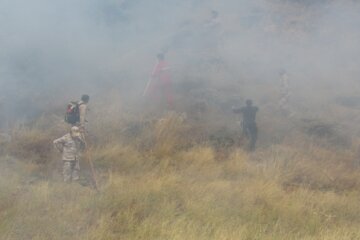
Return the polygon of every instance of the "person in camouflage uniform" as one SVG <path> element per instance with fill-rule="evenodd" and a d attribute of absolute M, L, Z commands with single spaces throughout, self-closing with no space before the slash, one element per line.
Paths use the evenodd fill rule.
<path fill-rule="evenodd" d="M 63 167 L 63 174 L 64 182 L 68 182 L 75 181 L 79 180 L 79 175 L 80 167 L 79 162 L 81 153 L 85 148 L 85 144 L 83 139 L 82 139 L 79 127 L 73 126 L 69 133 L 60 138 L 56 139 L 53 143 L 55 148 L 62 153 Z"/>

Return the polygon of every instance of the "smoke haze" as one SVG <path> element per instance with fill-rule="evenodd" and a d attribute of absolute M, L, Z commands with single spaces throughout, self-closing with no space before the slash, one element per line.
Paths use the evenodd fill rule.
<path fill-rule="evenodd" d="M 83 92 L 100 98 L 104 92 L 113 91 L 124 97 L 139 98 L 154 64 L 156 53 L 166 50 L 168 59 L 174 67 L 174 80 L 179 83 L 184 79 L 184 74 L 195 81 L 200 76 L 217 81 L 217 85 L 230 85 L 240 82 L 242 90 L 253 83 L 279 86 L 278 72 L 285 69 L 290 75 L 299 100 L 322 98 L 325 103 L 333 96 L 335 87 L 339 94 L 358 94 L 360 89 L 357 78 L 359 74 L 360 50 L 358 43 L 360 39 L 359 16 L 360 4 L 354 1 L 289 1 L 273 0 L 211 1 L 173 0 L 169 1 L 121 0 L 32 1 L 18 0 L 0 0 L 0 73 L 1 109 L 9 117 L 31 117 L 45 110 L 48 104 L 55 103 L 62 106 L 70 99 L 78 98 Z M 193 70 L 204 58 L 213 58 L 220 59 L 229 75 L 221 77 L 207 75 L 206 71 L 192 74 L 189 70 Z M 210 18 L 212 9 L 218 11 L 220 24 L 215 35 L 207 35 L 206 24 Z M 212 49 L 211 37 L 217 42 L 216 47 Z M 254 90 L 249 90 L 248 93 L 260 98 Z"/>

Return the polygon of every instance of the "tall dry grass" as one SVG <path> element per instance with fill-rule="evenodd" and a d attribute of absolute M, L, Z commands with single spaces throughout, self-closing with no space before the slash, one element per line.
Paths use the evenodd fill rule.
<path fill-rule="evenodd" d="M 0 177 L 0 234 L 5 240 L 26 239 L 82 239 L 94 240 L 129 239 L 306 239 L 356 239 L 360 237 L 359 224 L 360 220 L 359 193 L 360 176 L 357 169 L 352 166 L 356 153 L 355 149 L 332 149 L 309 140 L 305 135 L 298 137 L 295 145 L 292 141 L 259 149 L 254 153 L 248 153 L 240 148 L 229 149 L 229 153 L 220 160 L 217 156 L 217 151 L 209 142 L 197 143 L 192 142 L 187 120 L 176 114 L 171 113 L 145 127 L 133 141 L 110 141 L 91 148 L 90 153 L 97 169 L 100 186 L 98 193 L 89 186 L 82 186 L 78 183 L 64 184 L 58 177 L 32 178 L 45 170 L 38 165 L 48 165 L 47 161 L 21 161 L 25 156 L 29 159 L 43 159 L 42 151 L 37 151 L 37 145 L 48 146 L 45 142 L 52 138 L 53 132 L 48 136 L 38 125 L 29 128 L 14 136 L 15 142 L 9 143 L 9 153 L 17 158 L 1 156 L 2 169 Z M 86 161 L 81 161 L 83 178 L 89 176 Z M 141 140 L 148 141 L 147 148 L 141 148 Z M 51 154 L 47 158 L 56 162 L 58 157 Z M 48 152 L 47 146 L 43 151 Z"/>

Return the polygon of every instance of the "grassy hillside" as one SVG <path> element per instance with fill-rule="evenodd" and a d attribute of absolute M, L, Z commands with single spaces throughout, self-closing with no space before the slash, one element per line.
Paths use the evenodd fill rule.
<path fill-rule="evenodd" d="M 93 129 L 97 136 L 88 136 L 92 146 L 82 161 L 82 180 L 78 183 L 66 184 L 61 182 L 61 162 L 58 155 L 51 150 L 51 140 L 59 135 L 62 129 L 58 126 L 51 128 L 41 122 L 14 130 L 12 142 L 4 142 L 2 146 L 0 185 L 0 234 L 4 240 L 27 239 L 42 240 L 55 239 L 107 239 L 277 239 L 360 239 L 360 212 L 359 201 L 360 174 L 356 168 L 356 149 L 352 147 L 334 148 L 331 144 L 303 134 L 279 144 L 261 147 L 254 153 L 248 153 L 243 150 L 241 142 L 234 146 L 220 148 L 210 141 L 202 141 L 196 132 L 192 130 L 188 120 L 177 114 L 171 113 L 158 120 L 145 123 L 132 135 L 118 134 L 114 125 L 112 134 L 102 131 L 100 127 Z M 99 186 L 98 192 L 92 188 L 87 156 L 91 156 L 95 164 Z M 101 126 L 106 129 L 111 126 Z"/>
<path fill-rule="evenodd" d="M 156 6 L 168 6 L 159 2 L 147 9 L 144 1 L 134 1 L 135 24 L 127 26 L 139 41 L 132 42 L 131 37 L 123 45 L 120 37 L 109 27 L 109 40 L 91 39 L 97 36 L 104 36 L 104 28 L 99 32 L 79 34 L 78 44 L 71 48 L 61 62 L 72 59 L 63 69 L 51 61 L 41 55 L 29 58 L 19 55 L 19 64 L 14 64 L 15 74 L 5 81 L 11 83 L 5 88 L 8 104 L 1 105 L 1 128 L 10 126 L 7 134 L 0 132 L 0 240 L 136 240 L 257 240 L 360 240 L 360 151 L 359 147 L 360 106 L 356 47 L 358 43 L 347 39 L 357 39 L 356 23 L 348 13 L 358 15 L 346 7 L 339 17 L 339 27 L 332 21 L 332 12 L 337 8 L 317 7 L 334 0 L 305 1 L 295 0 L 268 0 L 252 5 L 250 1 L 230 1 L 236 6 L 227 14 L 226 9 L 232 8 L 232 4 L 219 8 L 224 36 L 219 39 L 218 46 L 206 50 L 207 37 L 197 33 L 213 6 L 207 6 L 205 1 L 188 5 L 197 7 L 185 11 L 191 14 L 178 23 L 180 30 L 172 29 L 154 33 L 143 22 L 156 17 L 160 23 L 164 18 Z M 59 154 L 53 149 L 52 141 L 70 130 L 64 123 L 61 115 L 67 100 L 79 95 L 79 88 L 91 95 L 87 141 L 89 145 L 81 161 L 81 178 L 79 182 L 68 184 L 62 182 L 62 164 Z M 141 97 L 158 48 L 172 44 L 176 46 L 166 54 L 172 69 L 175 97 L 175 112 L 170 112 Z M 257 151 L 251 153 L 246 151 L 247 140 L 240 134 L 239 118 L 232 113 L 231 106 L 242 106 L 249 97 L 259 109 L 258 118 L 259 138 Z M 279 71 L 282 67 L 289 73 L 291 90 L 288 113 L 279 108 L 280 86 Z M 94 163 L 99 190 L 95 190 L 89 160 Z M 109 9 L 126 1 L 110 1 Z M 74 21 L 65 24 L 66 29 L 79 19 L 77 13 Z M 140 29 L 149 29 L 147 35 L 139 35 Z M 182 8 L 174 8 L 181 15 L 186 3 Z M 142 15 L 144 9 L 152 16 Z M 216 4 L 222 5 L 222 1 L 210 1 Z M 95 25 L 89 21 L 89 30 Z"/>

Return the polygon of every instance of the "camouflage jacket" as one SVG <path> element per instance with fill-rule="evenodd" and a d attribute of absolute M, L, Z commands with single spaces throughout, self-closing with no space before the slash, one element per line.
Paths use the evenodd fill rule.
<path fill-rule="evenodd" d="M 84 142 L 80 139 L 75 139 L 71 137 L 70 132 L 62 137 L 57 139 L 53 142 L 55 148 L 62 152 L 62 160 L 67 161 L 74 161 L 79 159 L 82 151 L 83 151 L 85 147 Z"/>

